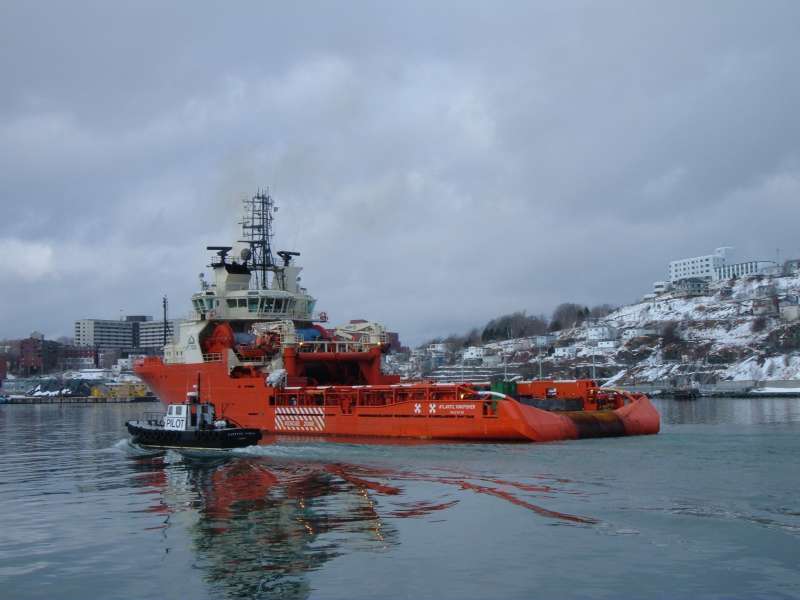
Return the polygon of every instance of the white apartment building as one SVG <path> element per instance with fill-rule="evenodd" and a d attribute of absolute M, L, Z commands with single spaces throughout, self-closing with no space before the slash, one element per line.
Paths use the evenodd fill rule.
<path fill-rule="evenodd" d="M 763 274 L 778 274 L 778 264 L 772 261 L 749 261 L 746 262 L 724 265 L 715 269 L 714 280 L 720 280 L 750 275 Z"/>
<path fill-rule="evenodd" d="M 701 278 L 711 280 L 716 279 L 716 270 L 728 265 L 728 257 L 733 249 L 730 247 L 720 247 L 715 250 L 713 254 L 671 261 L 668 267 L 668 278 L 670 283 L 674 283 L 689 278 Z"/>
<path fill-rule="evenodd" d="M 142 322 L 138 324 L 139 332 L 139 348 L 161 348 L 164 344 L 164 321 L 149 321 L 147 322 Z M 176 328 L 176 321 L 167 321 L 167 343 L 171 343 L 173 334 Z"/>
<path fill-rule="evenodd" d="M 135 348 L 154 348 L 163 346 L 163 332 L 164 326 L 162 321 L 153 321 L 151 316 L 137 315 L 128 315 L 123 319 L 117 320 L 95 319 L 82 319 L 75 322 L 74 329 L 74 339 L 77 346 L 99 347 L 105 349 L 115 349 L 125 351 L 129 351 Z M 168 338 L 175 331 L 176 321 L 169 321 L 168 326 Z"/>
<path fill-rule="evenodd" d="M 133 322 L 121 320 L 82 319 L 75 322 L 74 334 L 75 344 L 79 346 L 97 346 L 104 348 L 132 349 L 134 345 L 134 333 Z"/>

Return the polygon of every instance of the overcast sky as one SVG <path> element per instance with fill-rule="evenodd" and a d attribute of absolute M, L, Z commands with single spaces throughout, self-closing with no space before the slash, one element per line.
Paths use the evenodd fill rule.
<path fill-rule="evenodd" d="M 277 246 L 302 251 L 303 281 L 334 322 L 360 317 L 382 321 L 408 343 L 467 329 L 506 311 L 550 312 L 558 302 L 623 303 L 635 300 L 666 275 L 666 262 L 732 244 L 742 260 L 800 257 L 800 2 L 762 2 L 419 2 L 333 3 L 235 2 L 218 11 L 198 2 L 3 2 L 0 6 L 0 337 L 22 337 L 37 329 L 50 337 L 71 335 L 74 319 L 159 313 L 161 295 L 168 294 L 174 316 L 187 312 L 198 274 L 208 262 L 206 244 L 226 244 L 236 239 L 240 199 L 270 185 L 278 205 Z"/>

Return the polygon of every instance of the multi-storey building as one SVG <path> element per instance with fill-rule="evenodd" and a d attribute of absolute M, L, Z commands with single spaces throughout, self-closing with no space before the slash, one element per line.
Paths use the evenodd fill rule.
<path fill-rule="evenodd" d="M 728 247 L 721 247 L 716 249 L 713 254 L 671 261 L 668 268 L 668 277 L 670 283 L 675 283 L 682 280 L 693 278 L 697 278 L 711 280 L 715 279 L 715 270 L 723 267 L 727 264 L 728 258 L 732 248 Z"/>
<path fill-rule="evenodd" d="M 20 351 L 19 368 L 22 373 L 26 375 L 41 374 L 55 370 L 58 364 L 61 346 L 58 342 L 47 340 L 40 334 L 32 334 L 32 336 L 20 341 Z"/>
<path fill-rule="evenodd" d="M 762 274 L 778 274 L 779 266 L 774 261 L 748 261 L 736 263 L 730 263 L 731 247 L 719 247 L 713 254 L 678 260 L 670 262 L 668 267 L 669 283 L 672 284 L 691 279 L 710 281 L 717 281 L 737 277 Z M 665 292 L 669 286 L 664 282 L 656 282 L 653 289 L 656 294 Z"/>
<path fill-rule="evenodd" d="M 165 326 L 163 321 L 147 321 L 138 324 L 138 348 L 143 349 L 163 348 L 164 344 L 164 332 Z M 167 343 L 171 343 L 173 335 L 176 325 L 176 321 L 167 321 L 166 328 L 166 335 Z"/>
<path fill-rule="evenodd" d="M 716 268 L 714 279 L 719 280 L 750 275 L 765 274 L 778 274 L 778 264 L 772 261 L 750 261 L 746 262 L 731 264 Z"/>
<path fill-rule="evenodd" d="M 132 350 L 134 346 L 134 326 L 136 326 L 138 339 L 138 322 L 126 320 L 81 319 L 75 322 L 74 337 L 76 346 L 88 346 L 104 348 L 116 348 L 124 350 Z"/>

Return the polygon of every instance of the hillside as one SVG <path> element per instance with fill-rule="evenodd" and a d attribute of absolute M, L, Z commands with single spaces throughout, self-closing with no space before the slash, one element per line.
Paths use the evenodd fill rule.
<path fill-rule="evenodd" d="M 612 310 L 603 316 L 591 317 L 584 308 L 585 317 L 574 326 L 558 331 L 487 342 L 455 348 L 444 343 L 431 344 L 414 352 L 404 372 L 410 376 L 428 371 L 439 364 L 508 365 L 527 376 L 584 377 L 594 374 L 614 384 L 662 383 L 673 386 L 691 382 L 709 384 L 730 381 L 800 380 L 800 316 L 797 303 L 800 292 L 800 273 L 789 276 L 756 276 L 710 283 L 707 289 L 695 293 L 673 291 L 645 297 L 642 301 Z M 503 317 L 524 319 L 524 313 Z"/>

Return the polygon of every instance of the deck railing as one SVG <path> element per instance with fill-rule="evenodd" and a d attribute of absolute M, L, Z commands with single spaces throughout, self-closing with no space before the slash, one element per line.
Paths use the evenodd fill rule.
<path fill-rule="evenodd" d="M 303 352 L 364 352 L 379 345 L 373 342 L 365 341 L 304 341 L 297 343 L 298 351 Z"/>

